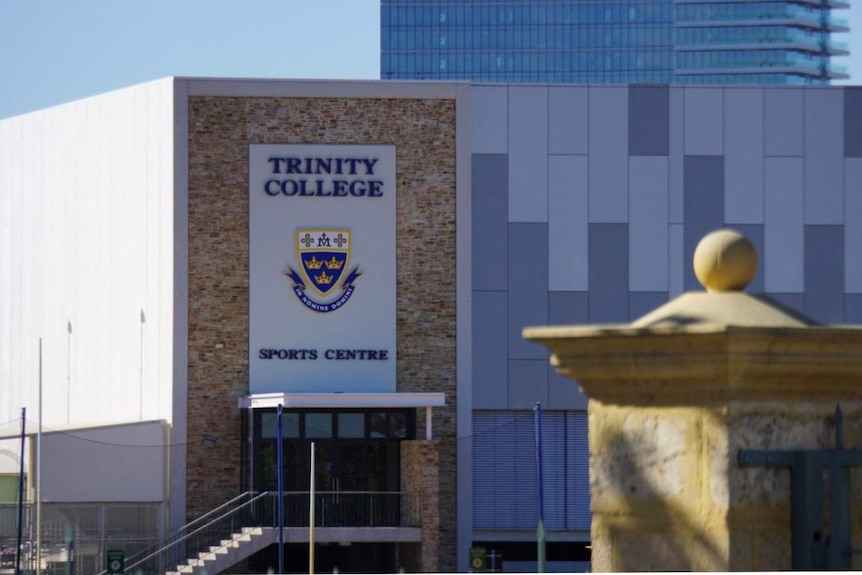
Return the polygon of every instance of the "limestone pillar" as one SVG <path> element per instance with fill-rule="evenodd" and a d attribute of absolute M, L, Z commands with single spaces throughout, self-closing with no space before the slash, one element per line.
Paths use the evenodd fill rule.
<path fill-rule="evenodd" d="M 593 571 L 731 571 L 786 570 L 791 568 L 791 512 L 790 473 L 787 469 L 739 466 L 739 450 L 815 450 L 836 448 L 835 411 L 838 404 L 844 412 L 844 443 L 849 449 L 862 447 L 862 329 L 822 326 L 764 296 L 746 294 L 741 291 L 754 276 L 758 259 L 750 243 L 738 234 L 725 230 L 706 236 L 695 253 L 695 272 L 708 291 L 686 293 L 629 325 L 537 327 L 524 329 L 524 337 L 545 344 L 552 352 L 551 362 L 561 374 L 577 380 L 588 397 Z M 852 513 L 853 548 L 862 548 L 862 514 L 858 508 Z M 851 473 L 851 488 L 856 502 L 862 502 L 862 473 Z M 824 515 L 824 538 L 829 536 L 828 509 Z"/>

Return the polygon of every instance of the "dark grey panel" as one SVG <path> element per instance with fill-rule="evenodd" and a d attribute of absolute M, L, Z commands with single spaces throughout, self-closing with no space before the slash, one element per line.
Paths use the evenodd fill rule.
<path fill-rule="evenodd" d="M 558 374 L 553 366 L 549 366 L 548 397 L 547 408 L 557 410 L 586 409 L 590 399 L 581 391 L 579 384 L 576 380 L 566 378 Z"/>
<path fill-rule="evenodd" d="M 844 228 L 839 225 L 807 225 L 805 229 L 805 301 L 804 314 L 821 323 L 842 323 L 844 319 Z"/>
<path fill-rule="evenodd" d="M 609 323 L 626 322 L 628 317 L 628 226 L 624 224 L 590 224 L 589 229 L 589 323 Z"/>
<path fill-rule="evenodd" d="M 844 310 L 845 314 L 844 323 L 858 325 L 862 324 L 862 294 L 846 294 L 844 300 L 845 308 Z"/>
<path fill-rule="evenodd" d="M 548 394 L 548 385 L 547 385 L 549 365 L 548 361 L 530 360 L 509 360 L 509 369 L 508 409 L 533 409 L 536 402 L 541 402 L 543 406 L 547 404 Z"/>
<path fill-rule="evenodd" d="M 507 332 L 507 294 L 503 292 L 473 292 L 472 321 L 472 344 L 473 348 L 472 361 L 473 409 L 505 409 L 508 381 Z"/>
<path fill-rule="evenodd" d="M 803 293 L 789 292 L 768 292 L 766 295 L 774 299 L 781 304 L 797 312 L 804 314 L 804 300 L 805 298 Z"/>
<path fill-rule="evenodd" d="M 588 292 L 574 291 L 551 291 L 549 294 L 549 325 L 562 325 L 585 324 L 589 322 L 588 307 Z"/>
<path fill-rule="evenodd" d="M 761 224 L 735 224 L 730 226 L 742 234 L 751 241 L 757 252 L 759 259 L 757 273 L 754 278 L 745 291 L 752 293 L 764 293 L 764 263 L 765 259 L 764 226 Z"/>
<path fill-rule="evenodd" d="M 844 149 L 845 157 L 862 157 L 862 87 L 846 87 L 844 90 Z"/>
<path fill-rule="evenodd" d="M 702 289 L 693 272 L 692 261 L 694 250 L 703 236 L 710 232 L 723 227 L 724 221 L 724 169 L 722 156 L 685 156 L 684 161 L 684 229 L 684 287 L 685 291 Z"/>
<path fill-rule="evenodd" d="M 549 296 L 549 325 L 585 325 L 589 322 L 588 307 L 588 292 L 562 291 L 550 291 Z M 548 409 L 586 409 L 588 399 L 580 390 L 577 382 L 559 375 L 554 368 L 549 366 L 548 389 Z"/>
<path fill-rule="evenodd" d="M 537 344 L 524 340 L 521 334 L 523 328 L 527 326 L 546 325 L 548 321 L 548 226 L 544 223 L 511 223 L 509 228 L 508 257 L 508 277 L 509 359 L 547 359 L 547 354 L 545 348 Z"/>
<path fill-rule="evenodd" d="M 633 156 L 667 156 L 669 152 L 669 91 L 668 86 L 633 86 L 629 88 L 628 109 L 628 122 L 629 154 Z"/>
<path fill-rule="evenodd" d="M 629 292 L 629 320 L 633 321 L 651 312 L 665 303 L 669 300 L 668 292 Z"/>
<path fill-rule="evenodd" d="M 473 154 L 472 159 L 472 270 L 473 288 L 479 290 L 505 290 L 507 286 L 507 270 L 506 263 L 508 232 L 508 167 L 506 155 L 483 154 Z"/>

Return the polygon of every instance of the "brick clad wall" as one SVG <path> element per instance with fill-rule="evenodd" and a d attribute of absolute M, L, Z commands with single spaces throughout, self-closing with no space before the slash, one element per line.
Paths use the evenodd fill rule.
<path fill-rule="evenodd" d="M 412 513 L 417 511 L 422 531 L 422 545 L 401 545 L 399 558 L 401 567 L 408 572 L 425 573 L 439 572 L 439 480 L 439 467 L 438 446 L 436 442 L 425 440 L 401 442 L 401 474 L 402 492 L 408 496 L 408 502 L 415 498 L 418 502 L 418 509 L 411 509 Z"/>
<path fill-rule="evenodd" d="M 189 97 L 189 338 L 187 512 L 191 520 L 239 493 L 241 426 L 237 398 L 248 393 L 248 143 L 362 144 L 395 144 L 397 156 L 397 335 L 398 339 L 397 388 L 399 392 L 445 392 L 448 406 L 434 410 L 434 434 L 440 438 L 440 569 L 454 572 L 456 553 L 456 386 L 455 101 L 450 99 L 194 97 Z M 200 441 L 205 435 L 219 438 L 216 447 L 205 447 Z M 425 425 L 420 412 L 419 430 Z"/>

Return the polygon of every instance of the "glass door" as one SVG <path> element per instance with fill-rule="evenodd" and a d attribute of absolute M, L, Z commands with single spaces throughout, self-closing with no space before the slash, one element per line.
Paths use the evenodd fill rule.
<path fill-rule="evenodd" d="M 367 445 L 363 442 L 351 442 L 347 443 L 335 442 L 319 443 L 315 442 L 315 489 L 318 495 L 316 500 L 322 507 L 315 512 L 321 526 L 360 526 L 367 525 L 365 510 L 369 503 L 367 461 Z"/>

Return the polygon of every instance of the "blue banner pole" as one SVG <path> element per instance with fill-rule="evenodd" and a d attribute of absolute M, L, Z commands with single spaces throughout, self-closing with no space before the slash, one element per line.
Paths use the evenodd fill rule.
<path fill-rule="evenodd" d="M 543 497 L 543 476 L 542 453 L 542 436 L 541 413 L 541 406 L 540 402 L 536 402 L 535 413 L 536 458 L 538 503 L 538 522 L 536 534 L 537 542 L 537 573 L 546 573 L 546 556 L 545 533 L 543 520 L 544 516 Z"/>
<path fill-rule="evenodd" d="M 277 505 L 278 527 L 278 574 L 284 573 L 284 517 L 283 494 L 283 452 L 282 439 L 283 435 L 282 428 L 282 419 L 283 405 L 278 403 L 277 410 Z"/>

